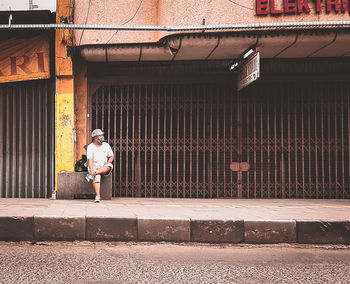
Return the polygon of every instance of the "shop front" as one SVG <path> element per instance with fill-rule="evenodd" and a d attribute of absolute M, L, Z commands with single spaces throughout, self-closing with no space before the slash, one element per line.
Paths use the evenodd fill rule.
<path fill-rule="evenodd" d="M 252 6 L 261 10 L 252 17 L 254 23 L 276 20 L 276 28 L 258 28 L 239 31 L 222 31 L 195 33 L 178 33 L 164 36 L 156 42 L 131 42 L 130 32 L 124 32 L 107 44 L 92 43 L 95 38 L 103 41 L 105 31 L 98 36 L 93 31 L 80 38 L 79 54 L 87 66 L 86 79 L 87 92 L 85 113 L 87 130 L 83 141 L 90 142 L 89 133 L 93 128 L 102 128 L 116 155 L 113 179 L 113 196 L 118 197 L 220 198 L 311 198 L 315 199 L 336 198 L 341 199 L 350 197 L 350 145 L 349 141 L 350 123 L 350 84 L 348 80 L 350 73 L 350 36 L 348 28 L 338 27 L 323 27 L 316 22 L 304 28 L 284 28 L 277 23 L 289 13 L 282 12 L 275 18 L 269 16 L 273 9 L 264 14 L 266 1 L 257 1 L 264 6 Z M 237 85 L 237 71 L 245 61 L 244 54 L 251 49 L 260 54 L 260 79 L 239 91 Z M 295 12 L 293 18 L 310 16 L 313 20 L 318 11 L 307 12 L 304 8 L 301 13 Z M 336 6 L 331 6 L 331 11 L 323 13 L 320 17 L 334 16 Z"/>

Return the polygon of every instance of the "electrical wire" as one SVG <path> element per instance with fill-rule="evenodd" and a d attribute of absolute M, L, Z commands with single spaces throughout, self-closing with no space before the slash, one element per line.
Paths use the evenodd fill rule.
<path fill-rule="evenodd" d="M 89 13 L 91 4 L 91 0 L 89 0 L 88 10 L 87 13 L 85 21 L 85 25 L 87 24 Z M 80 46 L 81 42 L 85 29 L 83 29 L 83 30 L 80 37 L 79 44 Z"/>
<path fill-rule="evenodd" d="M 141 0 L 138 6 L 138 7 L 133 15 L 130 19 L 123 23 L 121 24 L 124 25 L 125 25 L 132 21 L 136 16 L 138 13 L 144 0 Z M 108 41 L 106 43 L 107 45 L 116 34 L 117 36 L 117 34 L 119 30 L 115 31 Z"/>
<path fill-rule="evenodd" d="M 255 10 L 251 8 L 243 5 L 235 2 L 236 1 L 228 0 L 230 2 L 235 5 L 246 9 L 253 10 Z"/>

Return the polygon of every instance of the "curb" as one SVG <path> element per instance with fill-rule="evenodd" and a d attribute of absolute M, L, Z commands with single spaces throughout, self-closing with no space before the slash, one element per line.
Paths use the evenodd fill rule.
<path fill-rule="evenodd" d="M 143 217 L 104 217 L 74 216 L 70 217 L 54 216 L 1 216 L 0 221 L 0 241 L 73 241 L 77 240 L 100 241 L 122 241 L 183 242 L 228 243 L 270 244 L 281 243 L 324 244 L 350 244 L 350 221 L 294 220 L 238 220 L 194 219 L 186 217 L 175 218 Z"/>

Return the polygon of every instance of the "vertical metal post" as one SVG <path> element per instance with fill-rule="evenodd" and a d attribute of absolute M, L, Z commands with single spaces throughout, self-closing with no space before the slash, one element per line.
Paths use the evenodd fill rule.
<path fill-rule="evenodd" d="M 337 146 L 338 142 L 338 135 L 337 128 L 338 124 L 337 113 L 337 108 L 339 92 L 339 88 L 337 86 L 333 95 L 334 101 L 333 99 L 334 105 L 334 134 L 335 140 L 334 144 L 335 164 L 335 187 L 336 191 L 335 194 L 335 198 L 338 198 L 338 158 L 337 154 L 338 148 Z"/>
<path fill-rule="evenodd" d="M 308 98 L 308 104 L 307 102 L 308 108 L 308 151 L 309 153 L 308 158 L 309 156 L 308 167 L 309 171 L 308 172 L 309 177 L 308 178 L 308 183 L 309 197 L 312 197 L 312 167 L 311 148 L 311 123 L 310 119 L 311 113 L 311 102 L 310 104 L 311 98 Z M 317 168 L 317 165 L 316 166 Z"/>
<path fill-rule="evenodd" d="M 227 98 L 227 86 L 224 87 L 223 100 L 223 138 L 224 144 L 223 155 L 223 188 L 224 192 L 223 193 L 223 197 L 226 198 L 226 143 L 227 145 L 226 136 L 226 110 L 227 104 L 226 106 Z"/>
<path fill-rule="evenodd" d="M 276 103 L 277 105 L 276 98 L 276 90 L 273 95 L 274 96 L 273 105 L 274 113 L 273 111 L 274 116 L 273 120 L 274 126 L 274 170 L 275 168 L 274 175 L 275 176 L 274 183 L 275 184 L 274 191 L 274 198 L 277 198 L 278 196 L 278 190 L 277 167 L 277 130 L 276 111 Z M 281 133 L 281 142 L 283 139 L 283 133 Z M 283 149 L 282 147 L 282 151 L 283 153 Z M 282 163 L 282 162 L 283 161 L 279 162 Z M 282 143 L 283 145 L 283 142 Z M 281 183 L 282 185 L 282 182 Z"/>
<path fill-rule="evenodd" d="M 38 126 L 38 144 L 37 142 L 38 148 L 38 154 L 37 152 L 38 157 L 37 164 L 39 169 L 38 174 L 38 181 L 37 183 L 38 189 L 37 188 L 38 196 L 40 198 L 44 197 L 43 194 L 42 189 L 43 185 L 42 183 L 43 177 L 42 179 L 43 167 L 42 163 L 43 161 L 42 157 L 43 141 L 42 143 L 43 138 L 42 134 L 43 126 L 43 119 L 42 117 L 43 113 L 41 110 L 43 109 L 42 102 L 43 97 L 41 85 L 38 85 L 38 102 L 37 106 L 39 110 L 39 111 L 36 112 L 38 117 L 37 116 L 38 121 L 36 125 Z M 16 170 L 17 172 L 18 166 L 18 161 L 16 163 L 17 165 Z M 18 150 L 18 140 L 16 147 Z M 18 158 L 17 156 L 17 160 L 20 160 Z M 18 190 L 18 186 L 17 184 L 17 188 Z"/>
<path fill-rule="evenodd" d="M 160 183 L 160 86 L 158 86 L 158 93 L 157 112 L 157 196 L 159 199 Z"/>
<path fill-rule="evenodd" d="M 144 145 L 145 152 L 144 153 L 144 197 L 147 197 L 148 182 L 147 175 L 148 161 L 147 157 L 148 151 L 147 145 L 148 147 L 148 87 L 146 84 L 145 89 L 145 95 L 144 93 L 145 99 L 145 121 L 144 119 L 145 124 L 145 128 Z"/>
<path fill-rule="evenodd" d="M 342 163 L 342 197 L 344 200 L 345 196 L 345 177 L 344 158 L 344 87 L 342 87 L 341 92 L 341 99 L 340 103 L 341 111 L 341 147 L 342 159 L 341 157 Z"/>
<path fill-rule="evenodd" d="M 132 171 L 131 173 L 132 177 L 131 182 L 132 180 L 132 197 L 135 197 L 135 84 L 132 89 L 132 162 Z"/>
<path fill-rule="evenodd" d="M 126 102 L 127 106 L 126 109 L 126 182 L 125 186 L 126 190 L 126 196 L 129 196 L 129 146 L 130 148 L 129 143 L 130 138 L 129 135 L 129 109 L 130 91 L 130 86 L 127 86 L 126 89 L 127 92 L 126 97 L 127 101 Z"/>
<path fill-rule="evenodd" d="M 280 114 L 281 128 L 281 178 L 282 194 L 282 198 L 286 198 L 285 187 L 285 171 L 284 152 L 285 152 L 284 145 L 284 102 L 283 100 L 284 96 L 281 96 L 281 116 Z"/>
<path fill-rule="evenodd" d="M 327 87 L 327 102 L 328 100 L 327 109 L 327 115 L 328 141 L 328 198 L 331 198 L 332 196 L 332 182 L 331 163 L 331 158 L 332 160 L 331 153 L 331 127 L 330 118 L 331 114 L 330 107 L 331 102 L 330 93 L 330 89 L 328 85 Z"/>
<path fill-rule="evenodd" d="M 322 198 L 325 198 L 325 169 L 324 152 L 325 152 L 324 145 L 324 93 L 323 96 L 321 98 L 322 102 L 321 100 L 321 151 L 322 169 Z"/>
<path fill-rule="evenodd" d="M 192 167 L 193 169 L 192 162 L 192 141 L 193 137 L 192 133 L 193 129 L 193 108 L 192 104 L 194 95 L 193 92 L 193 85 L 191 85 L 190 88 L 191 92 L 190 90 L 190 146 L 189 150 L 190 160 L 190 167 L 189 165 L 190 173 L 189 188 L 190 192 L 189 193 L 189 197 L 192 197 Z"/>
<path fill-rule="evenodd" d="M 177 154 L 176 161 L 177 165 L 176 167 L 177 171 L 176 178 L 176 196 L 178 199 L 179 195 L 179 145 L 180 141 L 179 138 L 180 132 L 179 127 L 180 127 L 179 123 L 180 109 L 180 97 L 179 86 L 177 86 L 177 93 L 176 91 L 177 97 L 177 151 L 176 156 Z"/>
<path fill-rule="evenodd" d="M 247 100 L 247 97 L 246 99 L 246 103 L 245 105 L 247 110 L 245 114 L 247 122 L 246 129 L 246 144 L 247 158 L 247 162 L 250 163 L 250 146 L 251 148 L 250 139 L 250 114 L 251 116 L 250 109 L 250 101 Z M 250 171 L 247 171 L 247 198 L 250 198 Z M 243 113 L 242 114 L 243 116 Z"/>
<path fill-rule="evenodd" d="M 297 134 L 298 136 L 297 129 L 297 98 L 295 93 L 294 96 L 295 99 L 294 104 L 294 138 L 295 146 L 294 144 L 295 156 L 295 180 L 296 184 L 295 185 L 295 198 L 298 198 L 298 154 L 298 143 Z"/>
<path fill-rule="evenodd" d="M 123 139 L 124 141 L 123 134 L 123 110 L 124 106 L 123 101 L 123 87 L 120 87 L 120 123 L 119 121 L 120 126 L 119 143 L 119 185 L 120 198 L 122 195 L 122 181 L 123 177 L 122 166 L 122 160 L 124 155 L 123 150 Z M 117 89 L 115 89 L 115 108 L 116 110 L 117 102 Z M 116 133 L 117 115 L 115 111 L 115 113 L 115 140 L 116 138 Z M 127 140 L 127 138 L 124 139 Z M 126 194 L 126 189 L 125 192 Z"/>
<path fill-rule="evenodd" d="M 219 180 L 219 151 L 220 153 L 219 146 L 219 134 L 220 124 L 219 126 L 220 120 L 219 122 L 220 112 L 219 106 L 220 102 L 219 99 L 222 99 L 223 95 L 221 92 L 215 96 L 216 100 L 217 109 L 216 118 L 216 141 L 217 147 L 216 152 L 216 171 L 217 169 L 216 176 L 216 198 L 218 198 L 220 197 L 219 186 L 220 181 Z"/>
<path fill-rule="evenodd" d="M 205 85 L 204 88 L 204 92 L 203 97 L 204 95 L 203 102 L 203 198 L 205 198 L 206 194 L 206 152 L 207 145 L 206 132 L 206 110 L 207 104 L 206 106 L 207 99 L 207 95 L 206 88 L 207 90 L 207 85 Z"/>
<path fill-rule="evenodd" d="M 32 99 L 31 106 L 31 169 L 33 169 L 36 167 L 35 154 L 35 144 L 36 142 L 34 129 L 36 124 L 35 119 L 35 111 L 36 95 L 35 88 L 36 87 L 32 86 L 32 92 L 31 101 Z M 36 173 L 33 171 L 31 171 L 31 198 L 33 198 L 35 197 L 35 193 L 34 188 L 36 186 L 36 182 L 35 177 Z"/>
<path fill-rule="evenodd" d="M 183 88 L 183 129 L 183 180 L 183 198 L 187 197 L 186 196 L 186 110 L 186 89 L 184 85 Z"/>
<path fill-rule="evenodd" d="M 305 200 L 305 158 L 304 139 L 304 100 L 303 91 L 301 91 L 301 105 L 300 103 L 301 111 L 301 130 L 302 134 L 301 141 L 302 151 L 301 149 L 302 155 L 302 181 L 303 197 Z"/>
<path fill-rule="evenodd" d="M 264 151 L 264 142 L 263 123 L 263 103 L 261 99 L 260 100 L 260 145 L 261 143 L 260 148 L 261 165 L 260 163 L 261 174 L 260 179 L 261 177 L 261 183 L 260 187 L 261 193 L 260 197 L 263 198 L 264 198 L 264 178 L 263 180 L 264 174 L 264 165 L 263 161 Z"/>
<path fill-rule="evenodd" d="M 233 98 L 233 94 L 231 94 L 230 107 L 230 160 L 232 163 L 233 159 L 233 122 L 233 105 L 234 101 Z M 230 198 L 234 197 L 233 196 L 233 173 L 231 170 L 230 179 Z"/>
<path fill-rule="evenodd" d="M 271 187 L 270 180 L 270 158 L 270 95 L 269 93 L 267 100 L 267 105 L 266 110 L 267 110 L 266 114 L 267 118 L 267 180 L 268 194 L 268 198 L 270 198 L 270 185 Z"/>
<path fill-rule="evenodd" d="M 317 125 L 318 117 L 318 105 L 319 107 L 318 101 L 319 99 L 317 94 L 315 91 L 314 96 L 315 107 L 314 116 L 314 127 L 315 145 L 315 175 L 316 183 L 315 182 L 316 189 L 316 198 L 319 198 L 319 184 L 318 165 L 318 123 Z M 322 109 L 322 104 L 321 107 Z"/>
<path fill-rule="evenodd" d="M 291 198 L 291 176 L 291 136 L 290 123 L 291 125 L 290 118 L 290 97 L 291 95 L 289 91 L 288 93 L 287 100 L 288 98 L 287 107 L 287 119 L 288 117 L 287 125 L 288 131 L 287 129 L 288 135 L 288 197 Z"/>
<path fill-rule="evenodd" d="M 237 94 L 237 131 L 238 151 L 238 163 L 240 164 L 242 161 L 242 121 L 241 110 L 242 106 L 241 101 L 241 91 L 238 91 Z M 238 175 L 237 185 L 238 193 L 238 198 L 242 198 L 242 173 L 240 168 L 239 166 Z"/>
<path fill-rule="evenodd" d="M 213 100 L 213 96 L 209 91 L 210 101 L 210 112 L 209 129 L 210 133 L 209 148 L 209 171 L 208 175 L 209 179 L 209 197 L 211 198 L 213 197 L 213 193 L 212 191 L 213 187 L 212 180 L 213 162 L 212 152 L 213 152 L 212 142 L 213 140 Z"/>
<path fill-rule="evenodd" d="M 163 93 L 164 99 L 164 114 L 163 123 L 164 121 L 163 132 L 164 137 L 163 140 L 163 178 L 163 197 L 166 197 L 166 151 L 167 147 L 166 140 L 167 134 L 166 136 L 167 122 L 167 94 L 165 86 L 162 88 L 164 89 Z"/>
<path fill-rule="evenodd" d="M 137 175 L 136 177 L 137 181 L 137 197 L 141 197 L 142 188 L 141 165 L 141 118 L 142 106 L 141 102 L 142 98 L 142 85 L 140 85 L 138 89 L 139 89 L 139 94 L 138 99 L 139 103 L 138 108 L 138 145 L 137 164 L 137 171 L 136 169 Z"/>
<path fill-rule="evenodd" d="M 170 88 L 170 198 L 174 197 L 172 192 L 174 183 L 173 182 L 173 149 L 172 149 L 174 141 L 173 140 L 173 99 L 174 85 L 171 85 Z"/>
<path fill-rule="evenodd" d="M 197 139 L 196 144 L 197 142 L 196 149 L 197 158 L 196 161 L 196 175 L 197 179 L 196 186 L 196 198 L 199 198 L 199 140 L 199 136 L 200 118 L 199 120 L 200 106 L 199 104 L 200 100 L 200 92 L 198 89 L 197 94 Z"/>
<path fill-rule="evenodd" d="M 150 178 L 151 179 L 150 186 L 150 196 L 153 197 L 153 161 L 154 157 L 153 156 L 154 148 L 153 144 L 154 146 L 154 85 L 152 85 L 151 100 L 151 157 Z"/>
<path fill-rule="evenodd" d="M 253 136 L 254 140 L 254 198 L 258 197 L 257 196 L 257 152 L 256 154 L 257 146 L 257 141 L 256 130 L 257 126 L 256 115 L 256 105 L 257 101 L 256 97 L 256 93 L 255 92 L 253 99 L 254 99 L 253 104 L 253 116 L 254 114 L 253 121 L 253 128 L 254 134 L 253 132 L 254 138 Z"/>

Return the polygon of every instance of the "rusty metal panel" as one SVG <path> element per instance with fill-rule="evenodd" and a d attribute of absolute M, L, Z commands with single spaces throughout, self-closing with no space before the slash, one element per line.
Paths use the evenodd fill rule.
<path fill-rule="evenodd" d="M 349 106 L 350 88 L 348 83 L 335 82 L 289 83 L 263 84 L 249 87 L 237 95 L 231 85 L 216 83 L 161 84 L 102 86 L 91 96 L 92 108 L 92 128 L 101 127 L 107 132 L 108 141 L 116 153 L 113 196 L 135 197 L 216 198 L 350 198 L 349 156 L 350 152 L 349 138 L 350 120 Z"/>
<path fill-rule="evenodd" d="M 0 196 L 4 198 L 47 198 L 50 194 L 54 187 L 54 109 L 53 105 L 54 91 L 52 80 L 39 80 L 18 83 L 2 84 L 0 87 L 0 170 L 2 174 L 0 176 Z"/>

